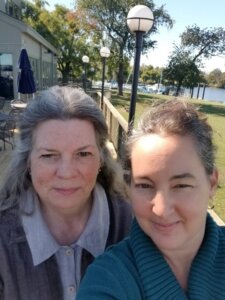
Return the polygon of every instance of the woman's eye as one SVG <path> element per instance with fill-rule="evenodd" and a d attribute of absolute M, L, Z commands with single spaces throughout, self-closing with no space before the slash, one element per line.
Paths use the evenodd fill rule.
<path fill-rule="evenodd" d="M 85 157 L 90 156 L 93 154 L 91 152 L 83 151 L 84 152 L 80 152 L 77 154 L 81 157 Z"/>
<path fill-rule="evenodd" d="M 193 186 L 189 184 L 179 184 L 175 185 L 175 188 L 181 189 L 186 188 L 192 188 Z"/>
<path fill-rule="evenodd" d="M 45 159 L 56 159 L 57 157 L 57 155 L 56 154 L 52 154 L 48 153 L 50 154 L 42 154 L 41 157 Z"/>
<path fill-rule="evenodd" d="M 52 154 L 42 154 L 41 157 L 45 158 L 49 158 L 53 156 Z"/>
<path fill-rule="evenodd" d="M 135 188 L 142 189 L 148 189 L 152 188 L 152 185 L 145 183 L 136 183 L 138 184 L 134 184 Z"/>

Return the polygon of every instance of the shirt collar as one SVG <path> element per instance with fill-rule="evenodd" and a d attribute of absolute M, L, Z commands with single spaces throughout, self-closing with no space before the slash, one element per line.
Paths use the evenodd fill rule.
<path fill-rule="evenodd" d="M 51 234 L 43 217 L 41 211 L 38 198 L 32 192 L 28 191 L 26 197 L 25 211 L 30 211 L 30 205 L 34 203 L 34 214 L 22 214 L 22 223 L 31 252 L 33 260 L 35 266 L 41 263 L 49 258 L 59 250 L 60 246 Z M 106 194 L 101 185 L 97 184 L 93 192 L 93 203 L 91 212 L 86 227 L 75 244 L 85 249 L 95 257 L 102 253 L 104 251 L 109 231 L 109 211 Z"/>
<path fill-rule="evenodd" d="M 106 194 L 104 190 L 100 184 L 96 184 L 96 186 L 93 192 L 93 199 L 94 199 L 91 213 L 86 226 L 84 230 L 80 236 L 76 244 L 82 248 L 83 248 L 89 252 L 95 257 L 99 255 L 104 251 L 109 231 L 109 211 L 107 199 Z"/>
<path fill-rule="evenodd" d="M 29 207 L 32 202 L 29 198 L 33 196 L 34 212 L 31 214 L 22 214 L 22 222 L 23 226 L 32 256 L 34 265 L 36 266 L 49 258 L 59 250 L 60 246 L 53 237 L 50 233 L 46 223 L 43 218 L 40 207 L 37 197 L 28 192 L 26 196 L 27 200 L 25 206 L 25 210 L 27 209 L 29 212 Z"/>

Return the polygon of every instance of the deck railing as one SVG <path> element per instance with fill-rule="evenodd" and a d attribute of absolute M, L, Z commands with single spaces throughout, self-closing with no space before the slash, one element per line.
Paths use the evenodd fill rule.
<path fill-rule="evenodd" d="M 127 134 L 128 127 L 128 123 L 115 108 L 111 103 L 110 100 L 109 102 L 110 97 L 106 96 L 104 98 L 103 96 L 102 110 L 106 120 L 109 130 L 110 140 L 112 143 L 114 147 L 118 157 L 118 159 L 124 166 L 125 160 L 125 142 Z M 98 92 L 96 94 L 91 96 L 96 100 L 100 107 L 101 98 L 101 94 L 102 93 Z"/>
<path fill-rule="evenodd" d="M 118 156 L 118 160 L 121 161 L 121 162 L 124 167 L 124 176 L 128 183 L 130 182 L 130 172 L 128 166 L 126 165 L 125 148 L 124 142 L 126 138 L 128 129 L 128 123 L 124 119 L 113 106 L 108 99 L 110 99 L 111 98 L 107 96 L 103 98 L 103 112 L 107 122 L 109 130 L 110 136 L 111 141 L 114 146 L 115 150 L 116 151 Z M 208 211 L 217 223 L 218 224 L 224 226 L 224 223 L 214 211 L 213 209 L 209 209 Z M 100 92 L 96 92 L 92 94 L 92 96 L 99 104 L 100 105 L 101 94 Z"/>

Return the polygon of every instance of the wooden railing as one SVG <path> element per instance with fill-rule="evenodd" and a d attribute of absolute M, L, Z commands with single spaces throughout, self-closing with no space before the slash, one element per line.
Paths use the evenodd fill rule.
<path fill-rule="evenodd" d="M 125 146 L 124 142 L 126 138 L 128 129 L 128 123 L 124 119 L 113 106 L 108 99 L 110 99 L 111 98 L 106 95 L 107 96 L 103 98 L 103 111 L 109 130 L 110 138 L 113 145 L 117 153 L 118 159 L 124 167 L 124 177 L 125 179 L 129 184 L 130 180 L 130 172 L 129 168 L 126 164 L 125 150 Z M 225 226 L 224 225 L 224 223 L 211 208 L 208 211 L 217 223 L 219 225 Z M 101 93 L 99 92 L 92 92 L 91 96 L 96 100 L 100 107 L 101 103 Z"/>
<path fill-rule="evenodd" d="M 109 130 L 110 140 L 114 147 L 118 157 L 118 159 L 124 166 L 125 160 L 125 142 L 127 134 L 128 127 L 128 123 L 114 107 L 109 100 L 110 97 L 105 96 L 107 97 L 103 97 L 102 110 L 106 120 Z M 98 92 L 94 95 L 93 93 L 92 97 L 96 100 L 100 107 L 101 107 L 101 94 L 102 93 Z"/>

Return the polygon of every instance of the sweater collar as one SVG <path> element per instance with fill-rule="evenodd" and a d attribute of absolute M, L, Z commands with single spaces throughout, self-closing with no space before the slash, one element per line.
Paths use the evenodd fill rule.
<path fill-rule="evenodd" d="M 131 231 L 131 245 L 143 286 L 144 293 L 147 299 L 178 299 L 182 300 L 187 299 L 209 299 L 209 295 L 213 295 L 215 287 L 214 283 L 220 287 L 224 286 L 225 270 L 223 270 L 223 275 L 221 276 L 221 270 L 215 270 L 215 264 L 223 266 L 225 265 L 225 257 L 224 253 L 225 241 L 223 232 L 222 234 L 222 245 L 223 253 L 218 253 L 219 243 L 219 228 L 208 214 L 205 235 L 203 242 L 195 259 L 192 264 L 189 277 L 188 290 L 187 294 L 184 292 L 166 261 L 158 249 L 151 240 L 140 228 L 136 220 L 134 220 Z M 225 291 L 223 291 L 223 297 L 217 299 L 225 299 Z"/>

